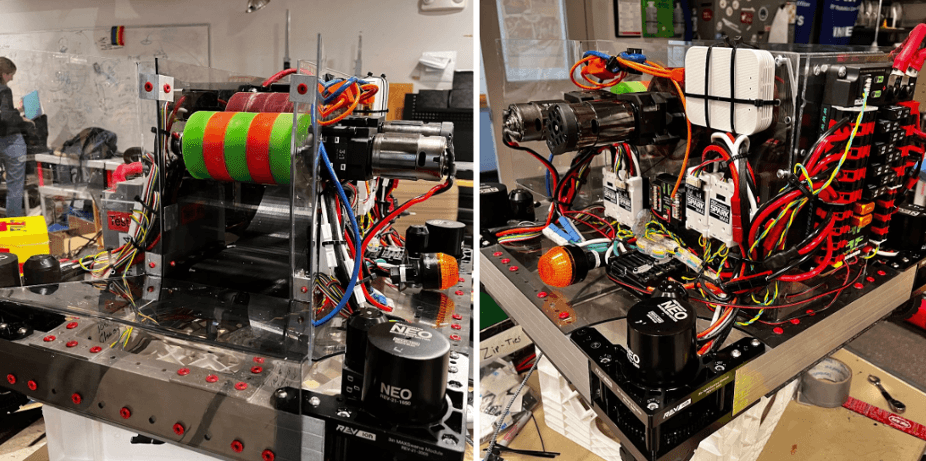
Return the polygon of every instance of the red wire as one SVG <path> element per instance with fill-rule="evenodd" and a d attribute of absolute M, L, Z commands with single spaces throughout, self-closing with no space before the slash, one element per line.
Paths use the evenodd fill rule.
<path fill-rule="evenodd" d="M 293 68 L 285 69 L 278 72 L 263 82 L 261 86 L 265 87 L 269 86 L 274 83 L 286 76 L 297 72 L 297 69 Z"/>
<path fill-rule="evenodd" d="M 805 273 L 794 275 L 784 275 L 778 278 L 782 281 L 789 282 L 798 282 L 810 279 L 820 274 L 829 264 L 832 258 L 833 250 L 832 236 L 825 232 L 821 235 L 827 235 L 827 251 L 823 261 L 811 271 Z"/>

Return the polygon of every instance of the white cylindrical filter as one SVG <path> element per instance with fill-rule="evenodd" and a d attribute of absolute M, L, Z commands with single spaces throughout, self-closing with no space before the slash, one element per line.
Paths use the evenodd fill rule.
<path fill-rule="evenodd" d="M 680 36 L 684 35 L 685 31 L 685 23 L 683 11 L 679 2 L 675 2 L 675 6 L 673 12 L 673 16 L 674 36 Z"/>
<path fill-rule="evenodd" d="M 646 18 L 646 24 L 647 34 L 651 35 L 655 35 L 658 31 L 658 9 L 655 5 L 655 1 L 649 1 L 647 6 L 645 10 Z"/>

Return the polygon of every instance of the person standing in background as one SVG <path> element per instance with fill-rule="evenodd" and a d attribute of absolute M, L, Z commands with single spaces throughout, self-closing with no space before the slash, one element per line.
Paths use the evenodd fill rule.
<path fill-rule="evenodd" d="M 7 184 L 6 211 L 6 217 L 16 217 L 23 216 L 23 193 L 25 181 L 25 173 L 27 148 L 22 134 L 29 120 L 23 117 L 13 104 L 12 90 L 6 85 L 13 79 L 17 67 L 10 59 L 0 56 L 0 162 L 4 167 Z"/>

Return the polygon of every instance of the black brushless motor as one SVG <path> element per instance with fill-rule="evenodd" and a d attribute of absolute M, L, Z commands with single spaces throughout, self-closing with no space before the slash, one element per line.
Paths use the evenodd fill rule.
<path fill-rule="evenodd" d="M 480 186 L 479 196 L 480 202 L 480 225 L 482 229 L 488 229 L 498 227 L 505 226 L 510 218 L 511 212 L 508 200 L 508 192 L 507 188 L 504 184 L 496 183 L 482 183 Z"/>
<path fill-rule="evenodd" d="M 21 285 L 19 270 L 18 259 L 17 255 L 10 253 L 0 253 L 0 287 L 17 287 Z"/>
<path fill-rule="evenodd" d="M 463 256 L 462 244 L 464 240 L 465 224 L 457 221 L 438 219 L 425 221 L 428 232 L 428 252 L 435 253 L 444 253 L 458 259 Z"/>
<path fill-rule="evenodd" d="M 429 238 L 429 232 L 427 226 L 417 225 L 407 227 L 405 239 L 405 246 L 409 257 L 417 258 L 422 253 L 426 251 L 427 249 Z"/>
<path fill-rule="evenodd" d="M 400 321 L 375 325 L 369 329 L 366 361 L 362 397 L 364 407 L 375 416 L 400 425 L 414 425 L 431 423 L 440 419 L 447 410 L 446 394 L 450 349 L 450 341 L 437 331 L 427 327 L 413 325 Z"/>
<path fill-rule="evenodd" d="M 628 359 L 632 366 L 627 368 L 628 379 L 639 381 L 643 385 L 665 388 L 687 383 L 697 374 L 699 363 L 696 350 L 696 328 L 697 318 L 694 310 L 685 299 L 674 297 L 662 297 L 656 296 L 639 302 L 629 309 L 627 319 L 627 331 Z"/>
<path fill-rule="evenodd" d="M 51 284 L 60 282 L 62 276 L 61 271 L 60 263 L 56 258 L 51 255 L 46 254 L 44 255 L 35 255 L 30 257 L 23 265 L 23 281 L 25 285 L 36 285 Z"/>
<path fill-rule="evenodd" d="M 347 323 L 345 363 L 344 365 L 358 372 L 363 372 L 366 354 L 367 344 L 367 336 L 371 327 L 389 321 L 381 310 L 373 308 L 364 308 L 350 317 Z"/>

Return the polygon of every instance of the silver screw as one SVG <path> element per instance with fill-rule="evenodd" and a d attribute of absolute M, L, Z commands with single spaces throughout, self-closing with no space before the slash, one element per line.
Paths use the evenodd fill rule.
<path fill-rule="evenodd" d="M 648 404 L 647 407 L 649 410 L 655 410 L 659 408 L 659 404 L 655 402 L 652 402 Z"/>
<path fill-rule="evenodd" d="M 820 75 L 820 74 L 822 71 L 821 67 L 818 65 L 816 66 L 814 66 L 813 71 L 814 75 Z"/>
<path fill-rule="evenodd" d="M 449 367 L 449 372 L 452 373 L 456 373 L 458 372 L 458 368 L 456 367 Z"/>
<path fill-rule="evenodd" d="M 317 397 L 311 397 L 309 400 L 310 405 L 311 405 L 314 407 L 318 407 L 320 404 L 320 399 Z"/>
<path fill-rule="evenodd" d="M 8 328 L 8 324 L 4 323 L 0 323 L 0 329 L 4 329 Z"/>
<path fill-rule="evenodd" d="M 839 78 L 843 78 L 846 77 L 847 73 L 847 69 L 845 66 L 841 66 L 838 70 L 838 76 Z"/>
<path fill-rule="evenodd" d="M 761 345 L 761 344 L 760 340 L 756 339 L 754 339 L 751 341 L 751 345 L 757 347 Z"/>
<path fill-rule="evenodd" d="M 448 434 L 443 436 L 441 441 L 446 445 L 450 445 L 452 446 L 457 444 L 458 440 L 457 438 L 451 435 Z"/>
<path fill-rule="evenodd" d="M 734 358 L 738 358 L 741 356 L 741 352 L 737 349 L 735 349 L 731 351 L 731 356 Z"/>
<path fill-rule="evenodd" d="M 351 412 L 345 408 L 341 408 L 336 411 L 337 416 L 347 418 L 351 417 Z"/>
<path fill-rule="evenodd" d="M 18 334 L 23 335 L 27 334 L 28 332 L 28 330 L 24 327 L 22 327 L 18 330 Z"/>
<path fill-rule="evenodd" d="M 786 116 L 784 120 L 784 122 L 786 125 L 790 125 L 792 122 L 792 117 L 788 116 Z"/>
<path fill-rule="evenodd" d="M 780 179 L 782 179 L 786 178 L 789 174 L 789 172 L 787 170 L 781 169 L 776 172 L 776 176 Z"/>
<path fill-rule="evenodd" d="M 725 369 L 724 365 L 719 363 L 714 366 L 715 371 L 724 371 Z"/>
<path fill-rule="evenodd" d="M 601 343 L 599 342 L 594 342 L 589 346 L 593 349 L 597 349 L 601 347 Z"/>
<path fill-rule="evenodd" d="M 606 354 L 607 355 L 603 355 L 600 359 L 599 362 L 603 364 L 608 364 L 612 361 L 611 356 Z"/>

